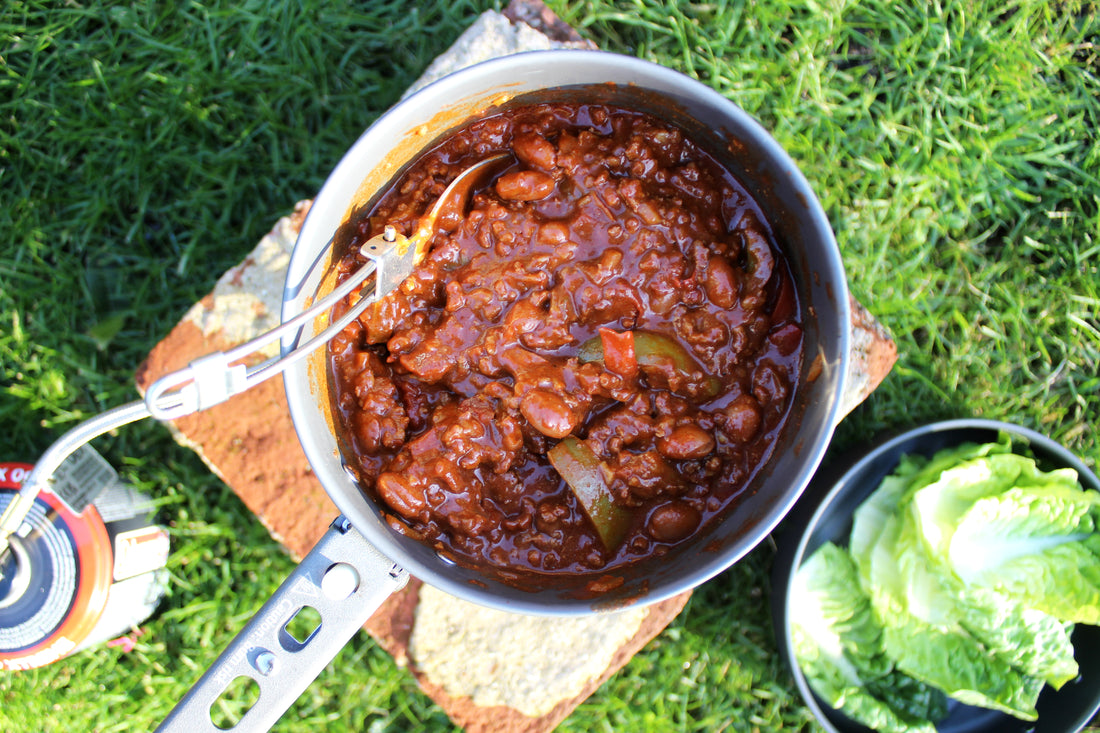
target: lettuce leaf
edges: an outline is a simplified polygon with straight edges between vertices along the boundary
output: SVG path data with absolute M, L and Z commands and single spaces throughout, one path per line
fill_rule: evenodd
M 861 591 L 854 562 L 847 552 L 831 543 L 825 543 L 801 566 L 792 584 L 790 601 L 792 641 L 800 667 L 817 694 L 829 704 L 872 729 L 886 733 L 935 733 L 933 722 L 946 714 L 946 696 L 898 671 L 884 653 L 881 626 L 874 617 L 868 597 Z
M 1027 606 L 1073 622 L 1100 625 L 1100 493 L 1081 491 L 1058 484 L 1011 489 L 998 496 L 977 501 L 960 518 L 948 551 L 949 562 L 960 578 L 968 584 L 998 590 Z
M 902 511 L 887 518 L 882 532 L 862 563 L 870 565 L 870 585 L 863 586 L 884 629 L 883 644 L 885 652 L 905 674 L 943 691 L 949 696 L 965 703 L 999 710 L 1027 720 L 1036 719 L 1035 703 L 1047 671 L 1039 662 L 1026 672 L 999 654 L 1003 650 L 989 642 L 1003 643 L 1010 656 L 1017 655 L 1017 644 L 1029 631 L 1013 621 L 999 630 L 1004 634 L 981 636 L 988 618 L 1010 616 L 997 604 L 1000 599 L 988 594 L 979 598 L 968 593 L 964 585 L 928 553 L 914 511 Z M 1061 684 L 1065 659 L 1057 658 L 1058 673 L 1051 673 Z M 1073 678 L 1077 674 L 1071 647 L 1067 646 Z M 973 634 L 967 622 L 977 619 Z
M 855 512 L 847 551 L 827 544 L 805 564 L 817 578 L 801 582 L 800 643 L 811 664 L 813 688 L 852 717 L 873 727 L 871 717 L 888 726 L 915 726 L 910 714 L 927 706 L 927 690 L 937 690 L 961 702 L 999 710 L 1025 720 L 1036 720 L 1035 702 L 1045 683 L 1057 689 L 1079 674 L 1070 638 L 1075 623 L 1100 624 L 1100 493 L 1082 489 L 1073 470 L 1043 471 L 1030 456 L 1014 454 L 1009 436 L 1003 433 L 996 442 L 964 445 L 940 451 L 931 457 L 908 455 Z M 898 698 L 910 694 L 911 705 Z
M 1074 624 L 1062 621 L 1042 611 L 1028 608 L 995 591 L 977 588 L 966 588 L 957 605 L 959 612 L 958 625 L 1012 666 L 1034 677 L 1042 679 L 1056 689 L 1078 676 L 1079 669 L 1073 655 L 1073 649 L 1070 637 Z
M 914 621 L 891 626 L 884 632 L 885 648 L 900 670 L 944 692 L 950 697 L 963 703 L 998 710 L 1032 722 L 1037 719 L 1035 704 L 1043 685 L 1043 680 L 1027 675 L 996 655 L 992 655 L 974 638 L 959 630 Z

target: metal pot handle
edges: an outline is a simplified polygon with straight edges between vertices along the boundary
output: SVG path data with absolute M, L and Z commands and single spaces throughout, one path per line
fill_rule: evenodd
M 342 516 L 337 518 L 321 539 L 156 730 L 195 733 L 199 731 L 225 731 L 211 720 L 211 708 L 232 682 L 242 676 L 255 680 L 260 690 L 258 699 L 230 731 L 268 730 L 292 704 L 387 597 L 407 584 L 408 572 L 380 553 Z M 285 628 L 298 612 L 307 605 L 319 613 L 322 622 L 308 638 L 300 642 Z

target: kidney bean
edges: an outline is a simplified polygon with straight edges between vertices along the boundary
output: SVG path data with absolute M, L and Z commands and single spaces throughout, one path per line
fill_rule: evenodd
M 537 201 L 548 197 L 554 190 L 555 186 L 554 179 L 545 173 L 534 170 L 525 170 L 505 174 L 496 180 L 496 190 L 498 195 L 505 200 L 520 201 Z
M 737 279 L 732 266 L 726 258 L 715 253 L 708 259 L 705 286 L 707 296 L 713 304 L 721 308 L 728 309 L 733 307 L 737 301 L 738 290 Z
M 538 238 L 541 243 L 550 244 L 561 244 L 569 240 L 569 228 L 564 222 L 552 221 L 541 225 L 539 229 Z
M 520 405 L 520 412 L 534 428 L 547 437 L 559 439 L 569 435 L 575 426 L 577 420 L 571 409 L 560 396 L 547 390 L 535 389 L 528 392 L 522 399 Z
M 516 135 L 513 144 L 513 150 L 517 158 L 526 165 L 547 172 L 551 171 L 556 164 L 557 152 L 552 144 L 543 137 L 533 133 L 523 133 Z
M 659 506 L 651 513 L 648 523 L 648 531 L 653 538 L 663 542 L 675 542 L 688 536 L 696 530 L 701 522 L 702 516 L 698 510 L 685 502 L 677 500 Z
M 740 395 L 731 402 L 723 411 L 723 431 L 732 441 L 740 443 L 746 443 L 754 437 L 759 429 L 762 422 L 762 416 L 759 404 L 751 395 Z
M 668 436 L 657 440 L 657 448 L 665 456 L 678 460 L 686 460 L 702 458 L 711 452 L 715 446 L 715 440 L 709 432 L 693 424 L 686 424 L 674 428 Z

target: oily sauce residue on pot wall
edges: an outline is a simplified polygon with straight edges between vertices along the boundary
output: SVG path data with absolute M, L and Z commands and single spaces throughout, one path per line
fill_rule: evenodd
M 337 412 L 353 447 L 346 459 L 397 528 L 465 565 L 542 573 L 602 573 L 681 543 L 729 507 L 770 454 L 791 407 L 802 359 L 800 311 L 790 273 L 756 204 L 734 177 L 675 127 L 654 117 L 604 104 L 535 104 L 509 109 L 467 126 L 415 162 L 368 213 L 348 225 L 344 273 L 362 265 L 356 247 L 391 224 L 408 233 L 450 180 L 476 161 L 501 151 L 513 152 L 516 161 L 473 197 L 466 212 L 442 221 L 425 260 L 403 286 L 334 339 L 330 348 Z M 614 519 L 595 517 L 551 463 L 560 443 L 580 444 L 579 481 L 596 482 L 612 498 Z M 613 541 L 597 525 L 611 521 L 625 523 Z

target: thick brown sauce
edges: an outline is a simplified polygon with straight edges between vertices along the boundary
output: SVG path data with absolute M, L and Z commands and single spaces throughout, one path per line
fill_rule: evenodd
M 598 105 L 542 105 L 516 108 L 471 124 L 419 159 L 350 234 L 341 274 L 362 266 L 358 246 L 390 224 L 411 235 L 419 218 L 458 173 L 494 152 L 512 152 L 516 161 L 472 197 L 466 211 L 442 221 L 425 260 L 401 287 L 333 340 L 330 353 L 338 412 L 354 451 L 347 457 L 362 484 L 390 512 L 391 524 L 464 565 L 553 573 L 602 571 L 668 549 L 733 505 L 758 466 L 768 459 L 790 407 L 802 355 L 800 312 L 790 274 L 756 205 L 733 176 L 674 127 L 644 114 Z M 566 435 L 579 439 L 600 460 L 600 478 L 631 519 L 621 545 L 609 550 L 572 492 L 548 461 L 547 452 Z M 684 371 L 663 365 L 633 375 L 610 361 L 580 361 L 583 344 L 601 343 L 600 328 L 612 329 L 611 337 L 635 331 L 673 340 L 701 369 Z

